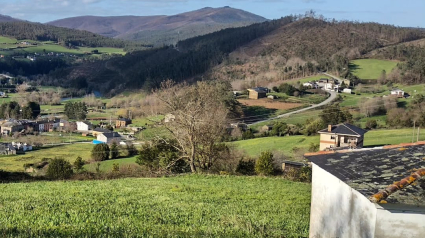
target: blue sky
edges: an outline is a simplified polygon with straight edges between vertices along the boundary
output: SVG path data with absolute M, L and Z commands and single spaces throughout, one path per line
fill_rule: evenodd
M 328 18 L 334 18 L 338 20 L 357 20 L 363 22 L 368 22 L 370 21 L 401 26 L 420 27 L 425 27 L 425 0 L 419 0 L 308 0 L 196 0 L 0 0 L 0 14 L 7 15 L 22 19 L 39 22 L 44 22 L 67 17 L 86 15 L 110 16 L 119 15 L 171 15 L 206 7 L 219 7 L 228 6 L 248 11 L 260 15 L 269 19 L 273 19 L 292 14 L 302 14 L 308 10 L 312 9 Z

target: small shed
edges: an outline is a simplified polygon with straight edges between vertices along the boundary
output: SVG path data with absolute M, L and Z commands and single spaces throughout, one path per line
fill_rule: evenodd
M 267 93 L 269 92 L 268 88 L 260 87 L 255 87 L 257 88 L 248 89 L 249 93 L 249 98 L 252 99 L 258 99 L 267 97 Z
M 292 170 L 298 170 L 302 168 L 307 166 L 307 164 L 301 162 L 289 161 L 283 161 L 282 164 L 282 171 L 285 172 L 290 172 Z
M 352 93 L 352 89 L 350 89 L 346 88 L 341 91 L 344 93 L 351 94 Z
M 391 91 L 391 95 L 394 96 L 401 98 L 404 97 L 405 93 L 403 90 L 397 89 L 395 89 Z

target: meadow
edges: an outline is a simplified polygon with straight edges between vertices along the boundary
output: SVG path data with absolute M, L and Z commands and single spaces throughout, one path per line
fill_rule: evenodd
M 309 223 L 311 185 L 289 181 L 279 178 L 191 175 L 177 177 L 124 179 L 99 181 L 36 182 L 30 183 L 0 184 L 0 236 L 5 237 L 289 237 L 308 237 Z
M 319 144 L 320 138 L 319 136 L 306 136 L 301 135 L 297 136 L 277 137 L 268 137 L 237 141 L 230 143 L 237 149 L 245 151 L 249 156 L 258 157 L 262 151 L 280 152 L 288 156 L 293 156 L 294 152 L 293 148 L 296 147 L 307 151 L 311 143 Z M 365 134 L 364 146 L 368 147 L 372 147 L 412 142 L 413 129 L 387 129 L 383 130 L 371 130 Z M 425 129 L 421 129 L 420 132 L 419 140 L 424 141 L 425 139 Z M 416 128 L 414 139 L 416 141 L 416 136 L 417 130 Z
M 354 60 L 350 62 L 350 69 L 353 74 L 361 79 L 377 79 L 381 76 L 382 70 L 385 70 L 387 74 L 391 72 L 397 65 L 397 62 L 385 60 L 369 59 L 361 59 L 357 60 Z

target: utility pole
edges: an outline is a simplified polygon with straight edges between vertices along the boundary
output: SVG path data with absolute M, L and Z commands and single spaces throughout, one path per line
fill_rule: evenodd
M 413 132 L 412 139 L 412 143 L 414 143 L 415 129 L 415 122 L 414 120 Z
M 417 143 L 419 141 L 420 127 L 418 127 L 417 138 Z

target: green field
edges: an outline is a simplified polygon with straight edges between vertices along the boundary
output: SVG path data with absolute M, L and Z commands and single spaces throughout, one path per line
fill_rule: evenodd
M 40 42 L 28 40 L 21 40 L 19 41 L 15 39 L 2 36 L 0 36 L 0 54 L 11 55 L 15 53 L 42 53 L 46 52 L 47 53 L 51 52 L 58 53 L 66 53 L 71 54 L 82 55 L 86 53 L 90 53 L 94 50 L 98 50 L 100 54 L 126 54 L 122 48 L 102 47 L 90 48 L 92 47 L 80 47 L 77 49 L 70 49 L 54 43 L 50 41 Z M 14 44 L 17 42 L 21 42 L 24 41 L 30 42 L 38 44 L 36 46 L 32 45 L 28 45 Z
M 382 70 L 385 70 L 387 74 L 391 72 L 393 68 L 395 68 L 397 64 L 397 62 L 385 60 L 369 59 L 361 59 L 357 60 L 354 60 L 350 62 L 350 69 L 353 74 L 361 79 L 377 79 L 381 76 Z
M 238 141 L 230 143 L 236 148 L 245 151 L 249 156 L 258 157 L 261 152 L 264 151 L 281 152 L 289 156 L 293 156 L 293 152 L 292 150 L 294 147 L 308 149 L 311 143 L 319 144 L 319 136 L 300 136 L 278 137 L 269 137 Z M 364 145 L 369 147 L 404 143 L 408 143 L 412 142 L 413 129 L 394 129 L 390 130 L 384 129 L 386 130 L 374 130 L 370 131 L 365 134 Z M 425 139 L 425 129 L 420 129 L 420 136 L 419 140 L 424 141 Z M 414 139 L 416 140 L 416 133 Z
M 168 178 L 138 179 L 128 179 L 97 181 L 42 182 L 7 184 L 0 184 L 0 234 L 4 237 L 289 237 L 308 237 L 309 223 L 311 185 L 284 180 L 278 178 L 191 175 Z
M 118 164 L 120 167 L 128 165 L 135 165 L 137 156 L 132 156 L 134 157 L 117 159 L 112 160 L 108 160 L 100 162 L 99 170 L 103 172 L 111 172 L 114 164 Z M 88 164 L 86 164 L 83 168 L 90 172 L 96 172 L 97 164 L 96 162 Z

